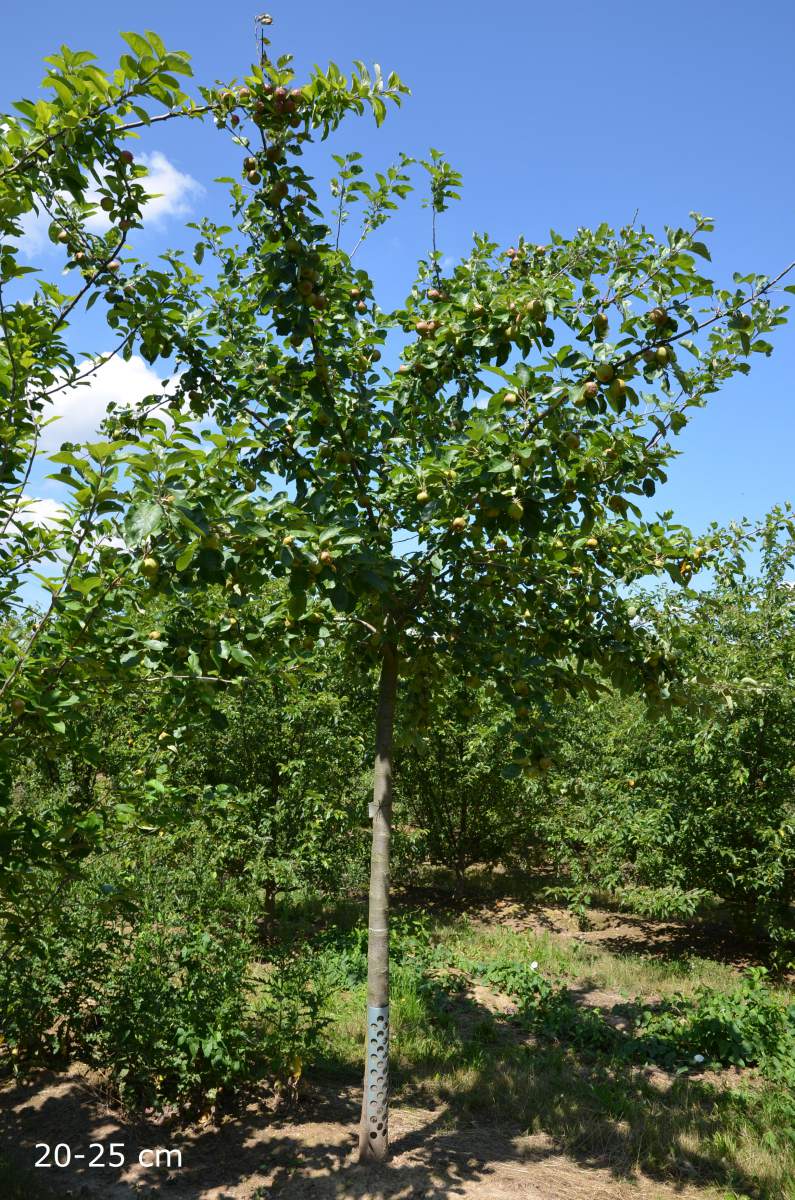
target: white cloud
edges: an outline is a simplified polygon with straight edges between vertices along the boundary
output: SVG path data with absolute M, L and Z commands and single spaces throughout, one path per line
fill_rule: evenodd
M 63 505 L 51 498 L 38 498 L 25 496 L 18 515 L 26 523 L 47 528 L 53 528 L 65 516 L 67 511 Z
M 126 361 L 119 357 L 108 360 L 83 385 L 64 389 L 49 397 L 46 414 L 57 418 L 43 430 L 39 448 L 44 454 L 56 451 L 63 442 L 79 442 L 96 439 L 101 421 L 106 417 L 109 403 L 115 402 L 117 408 L 136 405 L 149 395 L 166 395 L 161 378 L 141 357 L 135 355 Z
M 148 174 L 142 182 L 151 197 L 143 207 L 142 214 L 145 222 L 159 224 L 168 217 L 188 215 L 191 208 L 191 200 L 204 189 L 191 175 L 178 170 L 162 152 L 154 151 L 151 155 L 143 154 L 138 155 L 136 161 L 148 168 Z M 104 232 L 111 226 L 103 210 L 99 210 L 87 221 L 87 227 L 94 232 Z M 97 192 L 91 192 L 87 198 L 98 204 Z
M 144 221 L 159 227 L 167 218 L 187 215 L 191 210 L 191 201 L 203 191 L 202 185 L 190 175 L 181 171 L 159 150 L 148 154 L 138 154 L 136 161 L 148 168 L 148 175 L 141 181 L 151 197 L 144 205 L 142 212 Z M 48 231 L 50 220 L 48 214 L 31 212 L 23 215 L 20 222 L 23 232 L 18 244 L 22 252 L 28 259 L 57 247 L 49 240 Z M 85 224 L 93 233 L 104 233 L 111 226 L 107 216 L 100 208 Z M 87 195 L 88 202 L 99 203 L 99 194 L 91 189 Z
M 45 214 L 31 211 L 21 216 L 20 223 L 23 232 L 18 244 L 22 252 L 29 259 L 39 254 L 46 249 L 54 249 L 53 245 L 49 240 L 48 233 L 49 219 Z

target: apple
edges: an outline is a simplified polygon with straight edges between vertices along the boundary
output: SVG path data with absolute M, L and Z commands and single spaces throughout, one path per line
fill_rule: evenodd
M 100 203 L 102 210 L 106 212 L 110 212 L 114 207 L 114 200 L 110 197 L 103 197 Z
M 257 166 L 257 160 L 254 156 L 248 155 L 243 162 L 243 168 L 245 172 L 255 170 Z
M 360 301 L 356 306 L 358 312 L 363 314 L 367 312 L 367 306 L 364 301 Z
M 464 516 L 456 516 L 451 523 L 451 527 L 454 531 L 459 532 L 463 531 L 467 525 L 467 518 Z
M 401 364 L 397 370 L 397 374 L 401 375 L 405 375 L 410 373 L 411 368 L 406 364 Z
M 126 149 L 121 152 L 120 157 L 121 162 L 127 165 L 131 165 L 134 161 L 134 156 L 130 150 L 126 150 Z
M 247 181 L 251 184 L 257 186 L 261 181 L 261 176 L 259 172 L 255 169 L 247 172 L 246 175 Z
M 595 374 L 600 383 L 608 383 L 612 381 L 615 375 L 614 367 L 609 363 L 604 362 L 597 364 L 595 370 Z
M 544 301 L 540 298 L 534 298 L 527 307 L 528 314 L 532 316 L 534 320 L 539 321 L 545 320 L 547 315 L 546 307 Z
M 518 521 L 522 516 L 524 511 L 522 503 L 518 499 L 514 499 L 508 508 L 508 515 L 514 520 Z
M 141 566 L 141 572 L 146 578 L 151 579 L 157 576 L 159 569 L 159 564 L 157 559 L 151 556 L 148 556 L 143 559 Z
M 507 391 L 504 396 L 504 403 L 509 405 L 513 405 L 517 403 L 518 399 L 518 394 L 512 391 Z
M 601 337 L 606 333 L 609 327 L 609 320 L 606 314 L 599 312 L 594 319 L 594 328 L 597 334 Z
M 161 636 L 161 631 L 156 629 L 149 632 L 147 636 L 149 640 L 160 640 Z
M 319 558 L 321 563 L 325 565 L 330 565 L 333 561 L 333 556 L 329 550 L 323 550 L 320 554 Z
M 659 327 L 665 324 L 668 319 L 668 314 L 662 307 L 656 306 L 648 314 L 652 323 Z
M 11 702 L 11 711 L 14 716 L 18 718 L 24 714 L 26 707 L 25 700 L 20 697 L 15 697 Z
M 668 346 L 659 346 L 656 351 L 656 359 L 658 364 L 662 366 L 666 366 L 673 360 L 674 356 L 673 352 Z
M 430 497 L 429 493 L 426 489 L 422 489 L 417 492 L 416 498 L 419 503 L 424 505 L 429 501 Z

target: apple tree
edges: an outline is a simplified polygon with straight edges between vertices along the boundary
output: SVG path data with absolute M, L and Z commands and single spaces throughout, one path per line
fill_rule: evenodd
M 350 77 L 333 65 L 297 84 L 290 58 L 264 55 L 242 84 L 226 92 L 224 128 L 240 148 L 240 178 L 232 180 L 230 222 L 197 224 L 196 260 L 207 264 L 182 336 L 173 342 L 180 373 L 170 429 L 144 416 L 119 422 L 119 437 L 145 436 L 148 451 L 128 467 L 133 488 L 127 554 L 141 563 L 140 586 L 187 596 L 210 585 L 227 590 L 236 620 L 189 654 L 185 669 L 205 678 L 272 654 L 300 667 L 333 639 L 366 671 L 377 670 L 365 1082 L 360 1145 L 363 1158 L 383 1159 L 388 1151 L 388 907 L 394 713 L 399 698 L 408 728 L 434 726 L 434 695 L 449 677 L 492 686 L 512 712 L 506 774 L 544 772 L 551 764 L 545 729 L 556 702 L 567 696 L 597 693 L 607 679 L 623 689 L 639 684 L 652 704 L 677 698 L 676 649 L 634 622 L 626 588 L 641 578 L 664 574 L 685 589 L 712 552 L 653 504 L 688 417 L 758 353 L 770 353 L 769 332 L 784 320 L 785 307 L 772 299 L 780 276 L 742 275 L 723 288 L 704 273 L 712 221 L 694 214 L 688 228 L 670 227 L 660 237 L 636 224 L 519 240 L 507 250 L 480 234 L 464 258 L 449 269 L 437 244 L 437 219 L 457 194 L 461 179 L 437 151 L 419 164 L 405 158 L 369 179 L 357 154 L 337 156 L 331 209 L 324 206 L 304 159 L 312 143 L 333 133 L 344 116 L 370 107 L 379 121 L 404 86 L 358 64 Z M 421 255 L 403 303 L 389 312 L 379 305 L 375 283 L 354 256 L 414 186 L 415 170 L 428 179 L 431 248 Z M 362 221 L 345 249 L 346 232 L 358 204 Z

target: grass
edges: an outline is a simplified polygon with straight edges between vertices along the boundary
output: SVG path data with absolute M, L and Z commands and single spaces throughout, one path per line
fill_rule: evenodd
M 792 1200 L 795 1195 L 795 1105 L 786 1088 L 751 1069 L 676 1074 L 626 1061 L 593 1038 L 595 1024 L 605 1031 L 602 1017 L 587 1007 L 568 1008 L 568 1021 L 559 1037 L 536 1036 L 504 1011 L 497 989 L 474 990 L 471 964 L 538 964 L 538 975 L 560 981 L 578 995 L 599 989 L 619 1006 L 636 998 L 654 1006 L 677 994 L 694 999 L 702 986 L 726 994 L 737 987 L 742 975 L 732 966 L 693 955 L 665 960 L 632 953 L 615 954 L 594 943 L 441 916 L 417 922 L 398 916 L 392 982 L 392 1079 L 398 1103 L 435 1106 L 451 1125 L 470 1119 L 548 1136 L 571 1157 L 608 1166 L 618 1178 L 642 1174 L 661 1183 L 699 1185 L 710 1200 L 734 1196 L 766 1200 Z M 341 964 L 341 987 L 337 988 L 321 1075 L 358 1082 L 364 1050 L 362 1015 L 365 1003 L 361 933 L 353 931 L 354 909 L 333 916 L 338 933 L 326 946 L 332 967 Z M 307 920 L 306 933 L 325 924 L 316 910 Z M 773 989 L 784 1001 L 792 998 L 784 988 Z

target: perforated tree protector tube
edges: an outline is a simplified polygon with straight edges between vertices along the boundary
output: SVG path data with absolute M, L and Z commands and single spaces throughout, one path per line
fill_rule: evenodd
M 368 1038 L 367 1043 L 367 1075 L 366 1116 L 369 1139 L 373 1149 L 377 1150 L 379 1143 L 388 1141 L 388 1094 L 389 1030 L 389 1005 L 383 1006 L 368 1006 L 367 1011 Z

